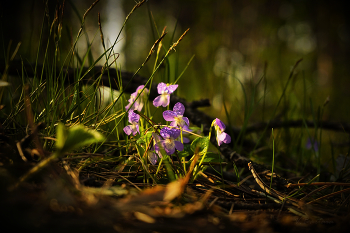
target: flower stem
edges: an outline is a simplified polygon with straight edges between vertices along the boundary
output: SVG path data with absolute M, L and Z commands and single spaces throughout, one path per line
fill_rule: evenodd
M 183 157 L 181 158 L 184 169 L 185 174 L 186 172 L 186 161 L 185 157 Z M 183 145 L 183 132 L 182 127 L 180 127 L 180 132 L 181 142 Z
M 163 161 L 163 157 L 162 157 L 159 163 L 159 164 L 155 175 L 156 177 L 159 172 L 161 165 Z
M 200 163 L 195 167 L 194 172 L 194 177 L 193 175 L 194 179 L 193 179 L 194 181 L 197 177 L 199 173 L 199 169 L 203 162 L 207 152 L 207 150 L 203 153 Z M 208 145 L 210 142 L 212 128 L 214 124 L 214 121 L 216 120 L 214 120 L 211 125 L 210 129 L 209 130 L 208 141 Z

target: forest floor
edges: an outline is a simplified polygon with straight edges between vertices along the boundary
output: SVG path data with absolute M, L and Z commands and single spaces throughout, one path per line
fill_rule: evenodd
M 116 186 L 112 186 L 113 182 L 102 182 L 93 171 L 80 173 L 78 184 L 68 165 L 59 161 L 48 166 L 26 182 L 16 187 L 12 186 L 24 172 L 34 164 L 21 161 L 12 142 L 2 134 L 1 143 L 2 147 L 0 157 L 0 195 L 1 217 L 0 232 L 18 232 L 22 230 L 26 232 L 299 232 L 344 232 L 349 229 L 350 216 L 347 207 L 338 205 L 339 200 L 333 197 L 325 198 L 320 202 L 307 205 L 302 200 L 296 201 L 292 198 L 281 203 L 276 202 L 260 194 L 265 192 L 254 182 L 268 181 L 261 172 L 258 177 L 247 179 L 240 187 L 226 180 L 227 187 L 218 188 L 213 185 L 219 178 L 207 171 L 194 184 L 184 183 L 181 197 L 176 198 L 170 202 L 164 201 L 164 196 L 170 188 L 176 190 L 178 186 L 162 185 L 146 189 L 144 184 L 125 182 Z

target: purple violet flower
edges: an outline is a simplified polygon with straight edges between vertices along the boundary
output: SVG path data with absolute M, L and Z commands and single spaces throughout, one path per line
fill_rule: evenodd
M 159 96 L 154 99 L 153 104 L 156 107 L 162 106 L 164 107 L 168 106 L 170 102 L 170 94 L 174 92 L 177 89 L 178 85 L 176 84 L 174 85 L 166 84 L 162 82 L 158 84 L 157 88 Z
M 310 138 L 307 139 L 306 146 L 305 144 L 306 149 L 311 149 L 313 148 L 315 152 L 319 150 L 319 143 L 316 139 L 308 137 Z
M 223 143 L 230 143 L 231 141 L 231 137 L 226 133 L 224 131 L 226 127 L 225 125 L 220 119 L 216 118 L 213 122 L 216 132 L 216 137 L 218 145 L 219 146 Z
M 158 158 L 157 154 L 152 151 L 152 149 L 147 152 L 148 156 L 148 158 L 151 164 L 154 165 L 157 163 L 158 159 Z
M 162 155 L 160 151 L 159 146 L 161 143 L 161 139 L 159 135 L 153 132 L 152 134 L 153 138 L 154 145 L 153 146 L 148 152 L 148 158 L 151 164 L 154 165 L 157 163 L 158 159 L 158 158 L 162 158 Z
M 161 154 L 159 146 L 161 145 L 161 141 L 162 141 L 159 135 L 153 132 L 152 134 L 154 142 L 154 144 L 152 148 L 158 156 L 158 157 L 162 158 L 162 154 Z
M 128 114 L 129 123 L 133 124 L 131 125 L 125 126 L 123 129 L 126 134 L 129 135 L 132 133 L 134 137 L 137 133 L 141 133 L 139 131 L 139 127 L 138 123 L 140 118 L 140 116 L 132 111 L 129 111 Z
M 167 121 L 172 121 L 170 125 L 171 126 L 175 127 L 177 126 L 181 128 L 187 127 L 186 128 L 187 131 L 188 129 L 189 124 L 189 120 L 187 117 L 183 117 L 184 111 L 185 113 L 185 108 L 183 104 L 179 102 L 174 105 L 173 111 L 169 110 L 164 111 L 163 114 L 163 118 Z
M 175 151 L 175 149 L 181 151 L 184 149 L 184 145 L 181 142 L 174 140 L 180 136 L 180 130 L 178 129 L 165 127 L 161 129 L 160 134 L 164 139 L 165 140 L 161 140 L 161 143 L 164 148 L 165 152 L 169 155 L 173 154 Z
M 141 111 L 147 99 L 147 94 L 148 96 L 149 90 L 146 88 L 145 88 L 136 101 L 134 100 L 136 99 L 138 95 L 142 90 L 144 87 L 144 85 L 140 85 L 136 90 L 135 92 L 131 94 L 129 101 L 128 99 L 129 104 L 125 107 L 126 109 L 126 111 L 133 110 Z M 136 102 L 133 104 L 132 108 L 130 108 L 132 104 L 134 101 Z

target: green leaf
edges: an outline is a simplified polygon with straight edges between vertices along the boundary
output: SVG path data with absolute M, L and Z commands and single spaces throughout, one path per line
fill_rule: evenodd
M 94 130 L 89 129 L 85 127 L 82 125 L 77 125 L 67 130 L 63 123 L 59 123 L 57 129 L 57 137 L 56 148 L 60 150 L 61 152 L 62 153 L 73 150 L 95 143 L 101 142 L 105 140 L 104 136 L 100 133 Z
M 206 153 L 209 146 L 209 138 L 208 136 L 206 137 L 199 137 L 194 140 L 191 144 L 191 149 L 194 153 L 196 149 L 196 147 L 199 147 L 199 154 L 201 155 Z
M 144 144 L 146 143 L 145 138 L 146 137 L 139 137 L 141 138 L 137 139 L 136 143 L 139 145 Z
M 145 153 L 145 149 L 143 147 L 136 143 L 135 145 L 138 152 L 140 156 L 140 158 L 142 158 L 144 153 Z
M 148 142 L 149 140 L 150 142 L 150 140 L 152 136 L 153 131 L 148 131 L 145 136 Z
M 148 131 L 145 135 L 142 136 L 135 142 L 140 145 L 143 144 L 148 144 L 152 136 L 152 131 Z
M 203 161 L 204 162 L 222 162 L 222 158 L 221 160 L 220 155 L 212 152 L 207 152 L 207 153 Z
M 56 131 L 56 135 L 57 139 L 55 145 L 58 150 L 62 150 L 62 149 L 64 146 L 68 133 L 68 131 L 64 124 L 61 122 L 59 122 Z

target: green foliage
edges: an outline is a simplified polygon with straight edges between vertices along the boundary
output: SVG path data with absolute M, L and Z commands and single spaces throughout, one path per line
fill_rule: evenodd
M 209 145 L 209 137 L 197 137 L 191 144 L 191 149 L 194 153 L 196 150 L 197 147 L 198 149 L 198 153 L 201 155 L 205 155 L 207 152 Z
M 215 163 L 221 163 L 222 161 L 222 159 L 221 159 L 219 154 L 211 152 L 207 152 L 204 159 L 203 158 L 203 162 L 210 163 L 210 162 Z
M 141 5 L 137 4 L 126 18 L 114 43 L 108 49 L 103 38 L 102 27 L 100 30 L 104 52 L 96 57 L 92 55 L 94 40 L 90 41 L 85 26 L 86 19 L 93 6 L 88 9 L 83 16 L 72 2 L 73 10 L 81 22 L 81 26 L 70 47 L 66 53 L 60 53 L 66 44 L 62 43 L 61 30 L 63 22 L 44 17 L 42 33 L 47 32 L 47 36 L 41 35 L 34 70 L 34 77 L 29 77 L 24 65 L 22 68 L 19 88 L 14 89 L 4 78 L 0 81 L 1 99 L 3 90 L 8 90 L 6 98 L 11 100 L 11 108 L 4 109 L 1 116 L 6 118 L 2 124 L 5 129 L 14 129 L 22 136 L 27 134 L 26 128 L 30 114 L 24 112 L 33 111 L 33 123 L 43 122 L 47 127 L 41 132 L 44 150 L 54 152 L 47 158 L 43 158 L 32 172 L 59 158 L 66 158 L 68 152 L 87 153 L 91 156 L 75 161 L 73 155 L 71 166 L 82 172 L 90 169 L 97 173 L 100 168 L 121 172 L 134 172 L 132 178 L 148 183 L 164 183 L 186 176 L 194 160 L 198 158 L 193 170 L 192 181 L 196 179 L 200 173 L 213 164 L 222 162 L 220 155 L 211 151 L 213 146 L 210 142 L 212 127 L 208 136 L 191 134 L 192 144 L 184 144 L 184 149 L 168 156 L 162 147 L 156 166 L 149 163 L 149 153 L 154 151 L 154 139 L 152 133 L 159 134 L 159 130 L 166 124 L 161 115 L 162 110 L 154 109 L 150 101 L 146 103 L 144 109 L 138 114 L 142 116 L 140 123 L 140 134 L 127 136 L 122 129 L 128 124 L 125 103 L 129 96 L 124 92 L 125 86 L 118 71 L 118 77 L 111 77 L 108 68 L 115 66 L 119 69 L 128 69 L 118 64 L 117 56 L 114 52 L 114 48 L 130 16 Z M 321 143 L 326 138 L 322 136 L 322 121 L 325 111 L 325 105 L 317 107 L 307 91 L 310 85 L 304 76 L 302 80 L 296 78 L 300 73 L 297 66 L 301 60 L 297 61 L 286 79 L 280 76 L 278 81 L 267 76 L 267 64 L 259 73 L 243 78 L 238 76 L 236 71 L 245 66 L 241 63 L 220 72 L 224 76 L 215 78 L 215 85 L 205 77 L 216 63 L 220 63 L 219 58 L 215 61 L 204 60 L 205 65 L 204 74 L 200 80 L 193 81 L 192 61 L 197 62 L 192 54 L 186 54 L 186 60 L 180 53 L 181 47 L 174 53 L 176 47 L 183 38 L 187 31 L 176 41 L 178 21 L 168 37 L 166 32 L 161 33 L 149 9 L 149 17 L 154 38 L 154 45 L 145 53 L 139 52 L 143 57 L 143 63 L 139 64 L 130 81 L 142 70 L 148 77 L 145 87 L 152 86 L 153 81 L 169 83 L 180 83 L 178 94 L 193 99 L 207 97 L 207 87 L 198 84 L 207 83 L 211 91 L 221 87 L 220 106 L 214 113 L 212 109 L 207 111 L 216 117 L 226 116 L 227 131 L 232 137 L 232 149 L 256 161 L 269 164 L 273 155 L 272 169 L 279 171 L 285 169 L 299 175 L 311 165 L 316 164 L 317 173 L 321 173 L 323 168 L 322 164 L 329 162 L 319 150 L 305 148 L 306 138 L 313 138 Z M 270 123 L 276 121 L 287 121 L 301 116 L 305 125 L 295 130 L 287 126 L 274 129 L 272 147 L 268 134 L 270 130 L 268 124 L 260 131 L 249 130 L 250 124 L 261 120 Z M 90 77 L 90 71 L 101 61 L 103 65 L 98 77 L 86 84 L 81 81 Z M 107 76 L 109 84 L 116 83 L 120 88 L 117 92 L 106 86 L 102 88 L 102 76 Z M 85 36 L 86 52 L 78 51 L 78 42 Z M 332 148 L 332 170 L 336 171 L 336 158 L 339 153 Z M 227 168 L 230 172 L 234 171 L 239 181 L 241 172 L 234 164 Z M 67 66 L 74 70 L 70 85 L 66 85 L 68 77 Z M 24 89 L 25 84 L 31 87 L 29 94 L 25 94 Z M 29 111 L 25 106 L 26 96 L 31 104 Z M 309 117 L 316 126 L 311 128 L 307 123 Z M 288 158 L 297 163 L 289 168 Z M 104 153 L 104 157 L 92 155 L 98 151 Z M 179 79 L 185 75 L 191 76 L 183 82 Z M 246 142 L 252 142 L 253 146 L 244 147 Z M 233 126 L 240 126 L 239 132 L 235 131 Z M 204 58 L 201 52 L 196 58 Z M 300 94 L 298 89 L 303 89 L 304 93 Z M 207 47 L 204 53 L 210 54 Z M 88 146 L 94 143 L 98 143 L 93 147 Z M 56 137 L 56 143 L 51 139 Z M 280 84 L 282 88 L 275 88 Z
M 57 127 L 57 133 L 56 131 L 57 137 L 56 144 L 56 149 L 61 153 L 63 153 L 71 151 L 78 149 L 80 149 L 85 146 L 91 145 L 93 143 L 97 143 L 105 141 L 105 137 L 100 133 L 95 130 L 92 130 L 87 128 L 82 125 L 76 125 L 68 129 L 65 127 L 63 123 L 59 123 Z

